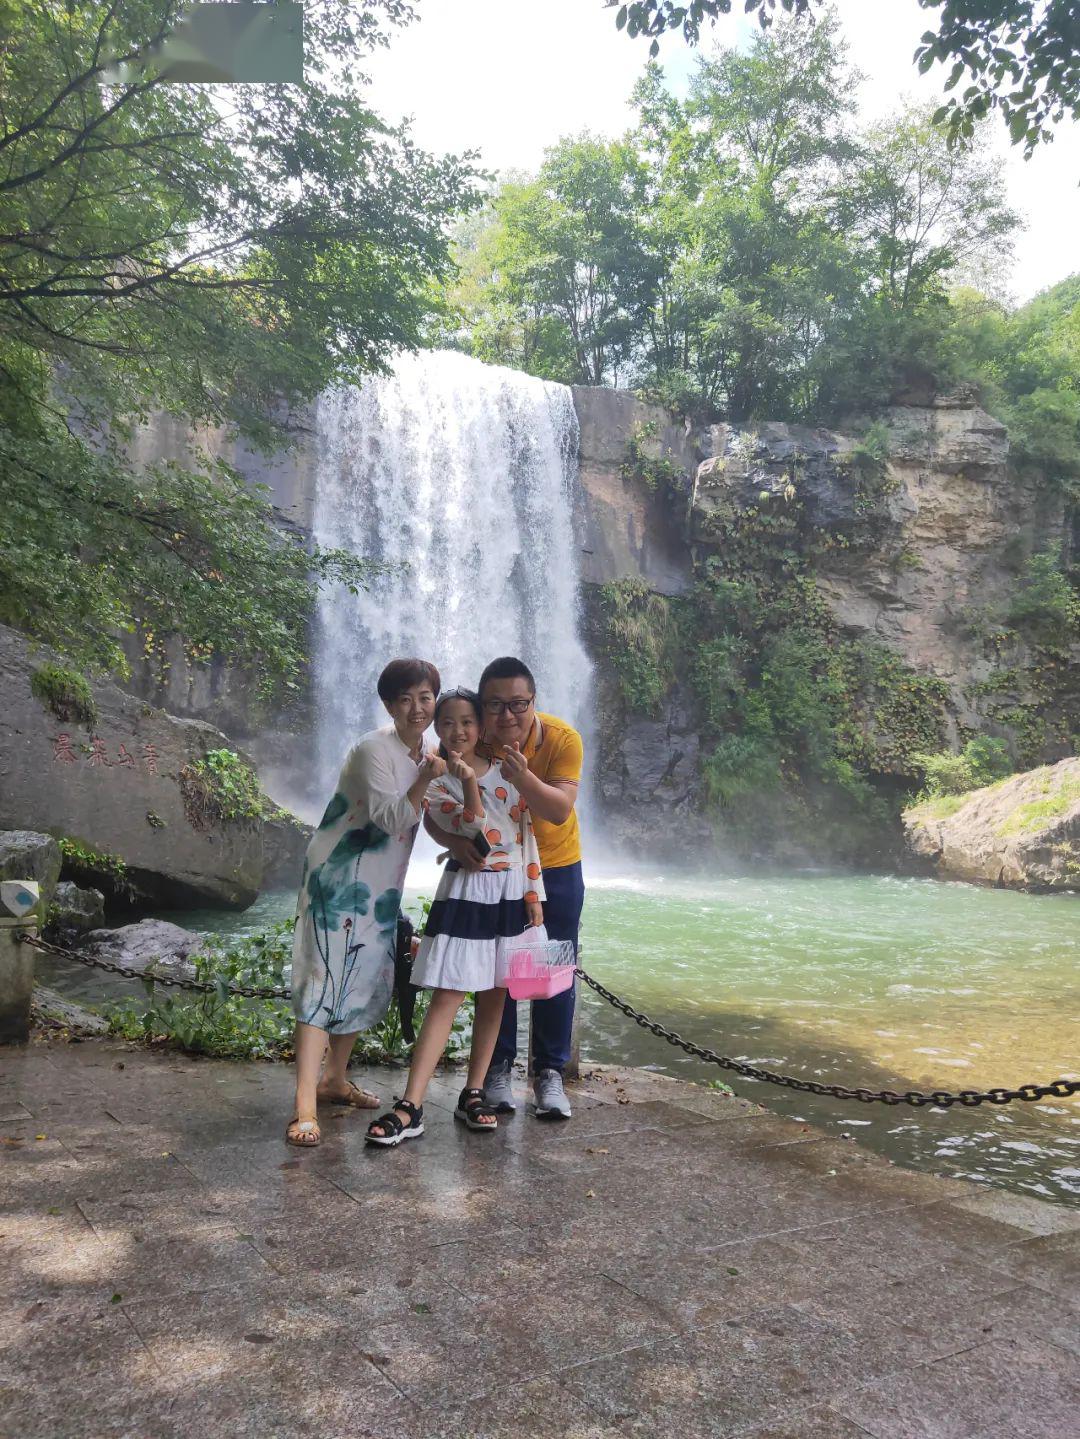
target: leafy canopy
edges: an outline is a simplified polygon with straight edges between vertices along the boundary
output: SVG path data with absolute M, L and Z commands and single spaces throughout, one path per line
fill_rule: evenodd
M 813 27 L 786 20 L 757 35 L 745 54 L 730 49 L 698 60 L 685 101 L 670 93 L 657 66 L 650 66 L 634 92 L 637 123 L 621 140 L 565 139 L 549 151 L 536 177 L 506 183 L 460 240 L 462 276 L 449 295 L 459 322 L 449 339 L 480 357 L 574 384 L 631 383 L 685 413 L 703 419 L 822 418 L 875 408 L 913 387 L 932 388 L 945 374 L 941 335 L 949 288 L 962 276 L 994 272 L 1007 255 L 1017 218 L 1003 201 L 999 163 L 988 157 L 982 136 L 968 149 L 951 148 L 924 108 L 906 109 L 885 124 L 860 133 L 851 100 L 856 83 L 834 12 L 826 12 Z
M 333 381 L 354 381 L 385 366 L 395 349 L 418 345 L 433 314 L 435 286 L 449 268 L 446 221 L 475 202 L 471 157 L 434 159 L 415 148 L 406 130 L 385 126 L 366 104 L 359 63 L 411 10 L 398 0 L 359 7 L 315 0 L 305 7 L 307 57 L 304 83 L 213 87 L 162 83 L 150 68 L 131 84 L 105 83 L 106 66 L 139 59 L 176 24 L 181 0 L 133 0 L 105 5 L 77 0 L 0 0 L 0 477 L 6 518 L 0 540 L 0 619 L 49 640 L 85 666 L 123 669 L 120 634 L 139 626 L 184 632 L 197 655 L 221 654 L 250 666 L 267 688 L 295 682 L 313 582 L 363 583 L 370 569 L 360 557 L 332 551 L 311 553 L 276 526 L 268 501 L 225 464 L 194 454 L 187 463 L 137 464 L 138 424 L 159 410 L 202 427 L 209 442 L 233 435 L 268 449 L 296 438 L 307 402 Z
M 967 72 L 969 84 L 936 112 L 937 119 L 946 122 L 952 140 L 971 140 L 978 122 L 996 108 L 1007 123 L 1013 143 L 1022 144 L 1028 157 L 1040 142 L 1052 140 L 1052 127 L 1067 115 L 1080 116 L 1080 0 L 918 0 L 922 8 L 942 11 L 938 30 L 925 32 L 913 57 L 923 73 L 937 64 L 951 67 L 945 90 L 953 90 Z M 607 0 L 608 8 L 617 8 L 616 25 L 633 37 L 651 37 L 650 55 L 659 53 L 658 36 L 679 29 L 688 45 L 698 44 L 703 26 L 732 11 L 731 0 Z M 813 21 L 812 0 L 744 0 L 744 13 L 757 13 L 760 25 L 766 29 L 778 7 Z

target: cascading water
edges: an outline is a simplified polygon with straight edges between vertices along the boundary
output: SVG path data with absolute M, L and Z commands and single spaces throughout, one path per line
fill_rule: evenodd
M 376 693 L 377 674 L 392 657 L 418 655 L 436 662 L 446 686 L 475 685 L 485 662 L 503 653 L 520 656 L 536 675 L 539 705 L 588 730 L 589 662 L 578 635 L 579 585 L 574 513 L 578 495 L 576 414 L 570 389 L 447 351 L 400 357 L 391 376 L 324 393 L 317 405 L 317 489 L 314 524 L 316 541 L 385 561 L 395 568 L 355 598 L 340 589 L 324 592 L 318 616 L 315 673 L 319 770 L 324 794 L 330 790 L 347 746 L 366 730 L 387 720 Z

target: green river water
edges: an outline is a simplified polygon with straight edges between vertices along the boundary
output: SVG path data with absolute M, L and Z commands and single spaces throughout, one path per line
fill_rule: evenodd
M 772 877 L 696 877 L 622 868 L 617 873 L 589 872 L 582 941 L 582 965 L 612 990 L 690 1039 L 733 1057 L 798 1076 L 875 1089 L 962 1089 L 1080 1077 L 1080 902 L 1075 895 L 1035 896 L 911 878 L 795 873 Z M 701 1082 L 725 1077 L 739 1094 L 885 1153 L 901 1163 L 1080 1205 L 1080 1100 L 945 1110 L 897 1108 L 817 1097 L 737 1078 L 682 1053 L 632 1023 L 587 989 L 582 996 L 582 1050 L 584 1059 L 638 1065 Z M 293 913 L 294 894 L 267 894 L 242 915 L 191 913 L 166 917 L 196 928 L 238 933 Z

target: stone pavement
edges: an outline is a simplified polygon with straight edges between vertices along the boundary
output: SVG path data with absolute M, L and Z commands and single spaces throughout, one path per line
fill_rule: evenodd
M 1080 1429 L 1080 1212 L 908 1171 L 746 1102 L 638 1072 L 599 1071 L 576 1090 L 570 1125 L 543 1125 L 520 1111 L 492 1136 L 470 1134 L 451 1120 L 459 1074 L 435 1081 L 424 1139 L 387 1152 L 365 1149 L 361 1113 L 327 1110 L 322 1148 L 304 1153 L 282 1144 L 291 1079 L 286 1067 L 197 1060 L 100 1039 L 73 1045 L 41 1041 L 0 1052 L 0 1431 L 18 1439 L 317 1436 L 321 1439 L 603 1439 L 634 1435 L 758 1439 L 1074 1439 Z M 389 1098 L 402 1074 L 369 1071 L 359 1076 Z

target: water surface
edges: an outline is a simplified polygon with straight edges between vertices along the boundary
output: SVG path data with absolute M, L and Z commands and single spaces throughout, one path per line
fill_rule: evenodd
M 1079 1077 L 1080 897 L 1036 896 L 909 878 L 798 873 L 774 877 L 698 877 L 624 868 L 589 874 L 581 962 L 609 988 L 688 1038 L 739 1060 L 806 1078 L 870 1089 L 974 1089 Z M 645 1066 L 701 1082 L 723 1077 L 742 1095 L 865 1144 L 905 1164 L 1080 1205 L 1080 1100 L 950 1110 L 897 1108 L 812 1096 L 735 1077 L 669 1046 L 586 990 L 582 999 L 582 1053 L 588 1060 Z M 290 892 L 265 895 L 244 914 L 190 913 L 166 916 L 192 927 L 239 934 L 293 913 L 295 896 Z M 62 976 L 65 989 L 90 997 L 101 987 L 90 972 Z M 433 892 L 436 875 L 422 864 L 406 903 Z

